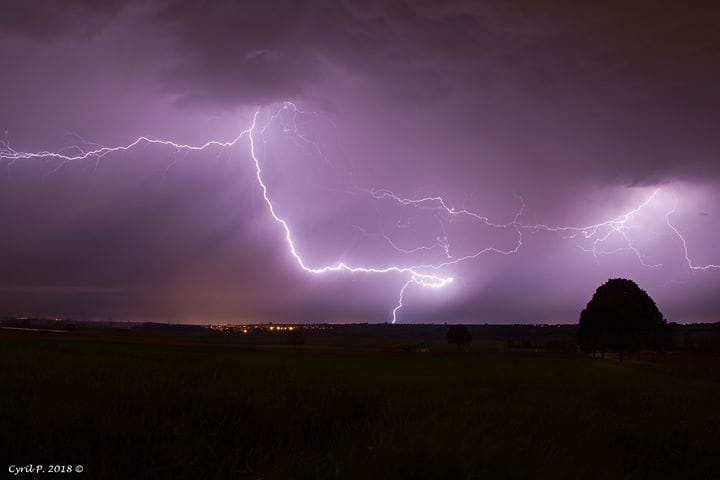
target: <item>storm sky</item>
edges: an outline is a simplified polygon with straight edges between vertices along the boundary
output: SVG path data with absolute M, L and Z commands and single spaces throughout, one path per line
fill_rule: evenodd
M 408 286 L 398 322 L 574 323 L 597 286 L 609 278 L 630 277 L 649 293 L 670 322 L 716 321 L 720 312 L 720 222 L 720 52 L 718 7 L 697 2 L 589 2 L 335 1 L 5 0 L 0 8 L 0 133 L 5 151 L 78 153 L 77 148 L 125 145 L 142 135 L 187 144 L 232 140 L 252 123 L 254 113 L 266 128 L 255 144 L 269 195 L 292 231 L 299 252 L 310 267 L 343 263 L 376 267 L 438 264 L 489 248 L 514 252 L 521 223 L 522 245 L 513 255 L 491 252 L 430 272 L 455 278 L 442 290 Z M 189 152 L 147 143 L 128 151 L 61 164 L 54 158 L 0 159 L 0 315 L 57 315 L 83 319 L 146 320 L 201 323 L 271 321 L 314 322 L 389 321 L 407 274 L 305 273 L 290 255 L 283 231 L 263 202 L 246 137 L 231 147 Z M 650 204 L 599 245 L 579 233 L 526 228 L 538 224 L 554 227 L 595 225 L 635 209 L 657 191 Z M 446 214 L 436 201 L 410 207 L 372 194 L 386 190 L 401 198 L 444 197 L 447 206 L 474 212 L 508 228 L 493 228 L 471 216 Z M 290 100 L 302 113 L 281 108 Z

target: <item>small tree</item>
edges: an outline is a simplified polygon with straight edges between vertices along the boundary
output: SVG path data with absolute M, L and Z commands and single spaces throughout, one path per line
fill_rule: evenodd
M 468 329 L 465 325 L 459 324 L 450 326 L 448 330 L 446 335 L 446 339 L 448 343 L 455 344 L 459 351 L 460 345 L 469 345 L 472 339 L 472 337 Z

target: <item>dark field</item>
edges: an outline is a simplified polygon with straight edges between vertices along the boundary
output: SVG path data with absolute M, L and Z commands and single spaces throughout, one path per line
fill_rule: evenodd
M 685 353 L 649 354 L 622 364 L 614 360 L 592 359 L 578 353 L 555 353 L 507 348 L 508 342 L 480 340 L 460 353 L 437 337 L 424 339 L 432 353 L 412 353 L 400 347 L 417 341 L 388 336 L 326 336 L 309 338 L 304 346 L 286 346 L 276 337 L 251 338 L 235 335 L 192 333 L 78 331 L 71 333 L 0 331 L 0 369 L 4 470 L 11 464 L 84 464 L 85 473 L 56 476 L 95 479 L 172 478 L 176 479 L 455 478 L 717 478 L 720 471 L 720 357 Z

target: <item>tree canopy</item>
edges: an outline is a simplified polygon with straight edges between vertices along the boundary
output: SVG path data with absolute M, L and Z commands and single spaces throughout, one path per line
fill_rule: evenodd
M 468 329 L 465 325 L 458 324 L 450 326 L 447 332 L 446 337 L 447 342 L 453 344 L 457 345 L 458 349 L 462 345 L 469 345 L 472 339 L 472 335 L 470 333 Z
M 581 314 L 578 335 L 579 344 L 584 351 L 591 351 L 611 349 L 619 351 L 622 357 L 624 350 L 635 350 L 645 347 L 660 348 L 666 341 L 667 324 L 664 317 L 651 297 L 632 280 L 617 278 L 609 280 L 598 288 Z

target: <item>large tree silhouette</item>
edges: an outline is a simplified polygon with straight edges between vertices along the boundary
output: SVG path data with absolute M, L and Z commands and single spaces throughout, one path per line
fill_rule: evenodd
M 667 324 L 662 314 L 651 297 L 632 280 L 618 278 L 609 280 L 598 288 L 581 314 L 578 335 L 579 344 L 584 351 L 591 352 L 610 350 L 618 350 L 622 362 L 626 350 L 635 351 L 643 347 L 660 348 L 667 343 Z

